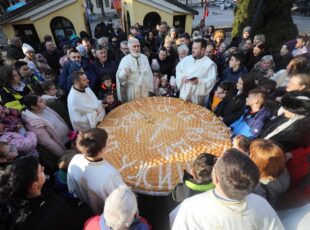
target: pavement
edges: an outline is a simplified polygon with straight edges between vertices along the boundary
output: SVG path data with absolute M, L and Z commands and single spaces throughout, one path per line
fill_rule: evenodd
M 218 7 L 210 7 L 209 10 L 209 16 L 207 17 L 205 22 L 207 26 L 212 25 L 216 26 L 215 27 L 215 28 L 220 27 L 231 27 L 233 23 L 234 17 L 233 11 L 232 9 L 222 10 Z M 310 34 L 310 17 L 298 16 L 293 16 L 293 20 L 294 22 L 297 26 L 300 33 L 305 33 Z M 199 7 L 195 8 L 193 8 L 199 12 L 199 15 L 195 16 L 193 23 L 194 28 L 200 21 L 202 17 L 205 8 Z
M 230 27 L 232 26 L 234 17 L 232 8 L 231 9 L 222 10 L 218 7 L 211 6 L 213 7 L 209 7 L 209 15 L 206 19 L 206 26 L 213 25 L 215 26 L 215 28 L 221 27 Z M 294 22 L 297 26 L 300 33 L 305 33 L 310 34 L 310 17 L 300 16 L 293 16 L 293 20 Z M 199 12 L 199 15 L 196 15 L 193 21 L 193 27 L 197 26 L 201 19 L 204 11 L 204 8 L 199 6 L 200 7 L 192 7 Z M 91 20 L 90 24 L 93 32 L 96 25 L 96 24 L 102 20 L 102 18 L 100 15 L 101 14 L 97 14 L 93 16 L 91 16 Z M 115 15 L 110 13 L 107 17 L 103 19 L 105 23 L 109 20 L 107 19 L 112 17 L 113 25 L 117 26 L 121 25 L 121 22 L 119 18 L 115 18 L 114 16 Z

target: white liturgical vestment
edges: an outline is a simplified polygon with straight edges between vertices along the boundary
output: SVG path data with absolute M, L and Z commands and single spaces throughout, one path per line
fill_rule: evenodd
M 91 128 L 95 128 L 98 123 L 103 119 L 105 115 L 105 111 L 102 106 L 102 102 L 100 101 L 89 87 L 85 89 L 85 92 L 81 92 L 73 87 L 72 86 L 67 100 L 68 102 L 68 109 L 71 122 L 74 130 L 85 131 L 89 130 Z
M 197 104 L 202 105 L 207 101 L 210 93 L 214 86 L 216 82 L 217 70 L 216 64 L 208 57 L 204 56 L 204 57 L 198 59 L 194 59 L 192 55 L 186 57 L 180 61 L 176 68 L 176 80 L 177 86 L 180 91 L 180 98 L 183 100 L 192 102 Z M 199 83 L 195 85 L 190 81 L 186 83 L 181 80 L 185 77 L 186 79 L 197 78 Z
M 177 211 L 176 217 L 173 224 L 172 230 L 189 230 L 222 229 L 245 230 L 285 230 L 277 214 L 266 200 L 258 195 L 254 194 L 249 194 L 245 199 L 236 202 L 234 201 L 222 200 L 215 195 L 214 190 L 209 190 L 209 191 L 196 195 L 184 200 Z
M 137 58 L 129 54 L 122 58 L 116 76 L 117 87 L 118 99 L 123 102 L 127 102 L 141 98 L 148 97 L 150 92 L 154 91 L 152 71 L 147 58 L 144 54 L 140 54 Z M 126 77 L 126 69 L 130 69 L 131 71 L 130 75 Z

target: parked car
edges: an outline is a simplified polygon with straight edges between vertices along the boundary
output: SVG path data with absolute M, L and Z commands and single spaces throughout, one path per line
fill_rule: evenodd
M 233 6 L 232 2 L 230 1 L 225 1 L 225 7 L 228 8 L 232 8 Z

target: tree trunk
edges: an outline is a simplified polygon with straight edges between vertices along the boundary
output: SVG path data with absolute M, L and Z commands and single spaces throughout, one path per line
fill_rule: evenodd
M 233 37 L 237 37 L 241 36 L 244 27 L 248 26 L 252 26 L 253 35 L 261 33 L 265 35 L 266 39 L 266 44 L 270 52 L 278 51 L 284 43 L 296 37 L 298 33 L 297 27 L 293 22 L 291 15 L 291 9 L 293 5 L 293 0 L 261 1 L 263 0 L 239 0 L 238 2 L 237 9 L 233 24 L 233 29 L 232 33 Z
M 99 4 L 101 9 L 102 17 L 105 17 L 104 4 L 103 0 L 99 0 Z

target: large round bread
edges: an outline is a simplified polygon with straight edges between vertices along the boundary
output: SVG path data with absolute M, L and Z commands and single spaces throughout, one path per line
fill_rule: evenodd
M 125 182 L 135 190 L 149 194 L 166 194 L 173 189 L 176 184 L 182 181 L 183 173 L 184 169 L 190 171 L 193 160 L 201 153 L 206 152 L 218 156 L 225 150 L 231 147 L 230 137 L 230 133 L 227 127 L 214 115 L 208 110 L 198 105 L 180 100 L 175 98 L 165 97 L 149 97 L 124 104 L 109 113 L 104 119 L 99 126 L 107 131 L 109 136 L 105 157 L 113 166 L 119 170 Z

